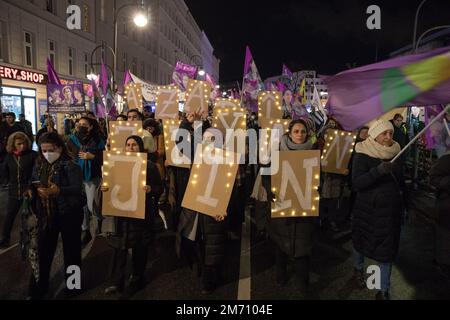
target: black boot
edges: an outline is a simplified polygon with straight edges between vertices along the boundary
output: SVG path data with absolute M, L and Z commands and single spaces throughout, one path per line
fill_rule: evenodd
M 389 292 L 379 291 L 378 291 L 375 297 L 376 300 L 390 300 L 390 297 Z
M 366 281 L 364 277 L 364 272 L 363 270 L 359 270 L 355 268 L 354 267 L 352 278 L 350 279 L 351 285 L 353 288 L 358 289 L 362 289 L 366 288 Z
M 103 219 L 99 219 L 98 222 L 97 227 L 96 234 L 99 235 L 102 233 L 102 225 Z
M 209 266 L 205 265 L 203 269 L 202 280 L 202 294 L 210 294 L 215 290 L 217 286 L 215 273 L 217 272 L 213 266 Z
M 295 265 L 296 273 L 298 280 L 299 289 L 303 292 L 306 293 L 309 287 L 309 268 L 310 260 L 309 256 L 304 256 L 306 257 L 300 257 L 295 259 Z
M 275 257 L 276 262 L 275 266 L 276 272 L 276 281 L 280 286 L 284 286 L 287 282 L 288 280 L 287 267 L 287 263 L 288 259 L 287 255 L 283 252 L 277 247 L 276 248 Z
M 86 230 L 82 231 L 81 241 L 82 247 L 83 248 L 92 240 L 92 236 L 89 230 Z

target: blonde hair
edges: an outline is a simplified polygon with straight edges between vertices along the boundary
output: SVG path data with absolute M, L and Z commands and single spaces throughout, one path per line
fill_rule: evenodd
M 13 153 L 13 152 L 15 149 L 15 141 L 18 140 L 24 141 L 27 146 L 26 145 L 26 150 L 30 150 L 31 148 L 31 142 L 27 135 L 25 133 L 21 132 L 16 132 L 12 134 L 11 134 L 8 139 L 7 141 L 6 150 L 9 153 Z

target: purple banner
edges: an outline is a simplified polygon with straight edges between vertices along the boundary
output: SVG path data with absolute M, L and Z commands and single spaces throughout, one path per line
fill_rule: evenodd
M 172 78 L 175 85 L 176 84 L 182 91 L 186 91 L 187 84 L 189 79 L 195 79 L 197 71 L 197 67 L 182 63 L 182 62 L 178 61 L 174 70 Z
M 442 153 L 450 149 L 450 135 L 448 127 L 448 120 L 450 120 L 450 113 L 446 113 L 448 114 L 442 116 L 436 121 L 432 124 L 425 134 L 426 141 L 426 145 L 428 149 L 436 149 L 438 156 Z M 425 108 L 425 126 L 436 117 L 440 113 L 445 109 L 441 104 L 436 106 L 430 106 Z
M 48 112 L 53 113 L 73 113 L 84 112 L 86 108 L 85 107 L 83 88 L 82 84 L 71 84 L 67 85 L 53 84 L 47 84 L 47 92 Z

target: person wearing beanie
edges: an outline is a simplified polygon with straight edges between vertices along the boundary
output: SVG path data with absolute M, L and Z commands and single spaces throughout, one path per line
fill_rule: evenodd
M 381 290 L 377 292 L 375 298 L 381 300 L 389 300 L 390 278 L 393 262 L 397 254 L 399 245 L 401 220 L 404 207 L 403 195 L 405 194 L 405 186 L 401 167 L 398 161 L 390 162 L 401 150 L 400 145 L 393 140 L 394 129 L 391 122 L 383 120 L 378 120 L 370 126 L 367 139 L 356 144 L 352 168 L 352 186 L 357 195 L 353 209 L 352 232 L 352 238 L 354 250 L 354 270 L 353 279 L 360 287 L 365 287 L 364 272 L 364 258 L 368 257 L 378 262 L 381 273 Z

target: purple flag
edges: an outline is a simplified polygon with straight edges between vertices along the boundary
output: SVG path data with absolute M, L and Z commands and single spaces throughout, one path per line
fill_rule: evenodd
M 133 81 L 129 70 L 128 68 L 125 73 L 125 75 L 123 83 L 124 87 L 129 83 Z
M 292 78 L 293 74 L 285 64 L 283 64 L 282 69 L 282 76 L 287 76 L 288 78 Z
M 104 95 L 107 91 L 109 86 L 109 81 L 107 71 L 104 63 L 102 61 L 101 67 L 100 82 L 100 86 Z
M 182 63 L 182 62 L 178 61 L 172 76 L 173 82 L 181 89 L 179 90 L 185 91 L 187 86 L 187 83 L 189 79 L 195 79 L 197 72 L 197 67 Z
M 345 130 L 352 130 L 374 119 L 396 107 L 405 106 L 425 106 L 446 103 L 450 102 L 450 47 L 436 49 L 428 53 L 404 56 L 365 66 L 345 71 L 324 80 L 328 84 L 330 110 L 335 118 L 339 121 Z
M 450 147 L 450 134 L 446 117 L 443 115 L 436 121 L 432 124 L 425 134 L 426 145 L 428 149 L 436 149 L 439 157 L 441 152 L 446 152 Z M 439 105 L 437 106 L 430 106 L 425 108 L 425 126 L 432 120 L 440 113 L 444 110 L 444 106 Z M 450 113 L 447 117 L 450 119 Z
M 246 52 L 244 68 L 244 73 L 242 90 L 243 100 L 243 105 L 248 109 L 254 112 L 258 112 L 257 98 L 258 92 L 264 89 L 264 85 L 262 81 L 255 63 L 252 57 L 249 47 L 246 47 Z
M 91 83 L 93 90 L 93 98 L 91 104 L 91 111 L 93 111 L 97 118 L 105 118 L 106 116 L 106 108 L 103 102 L 103 100 L 100 92 L 99 92 L 97 84 L 95 80 L 92 80 Z
M 48 57 L 47 60 L 47 68 L 48 80 L 48 84 L 61 84 L 61 82 L 58 76 L 50 59 Z

